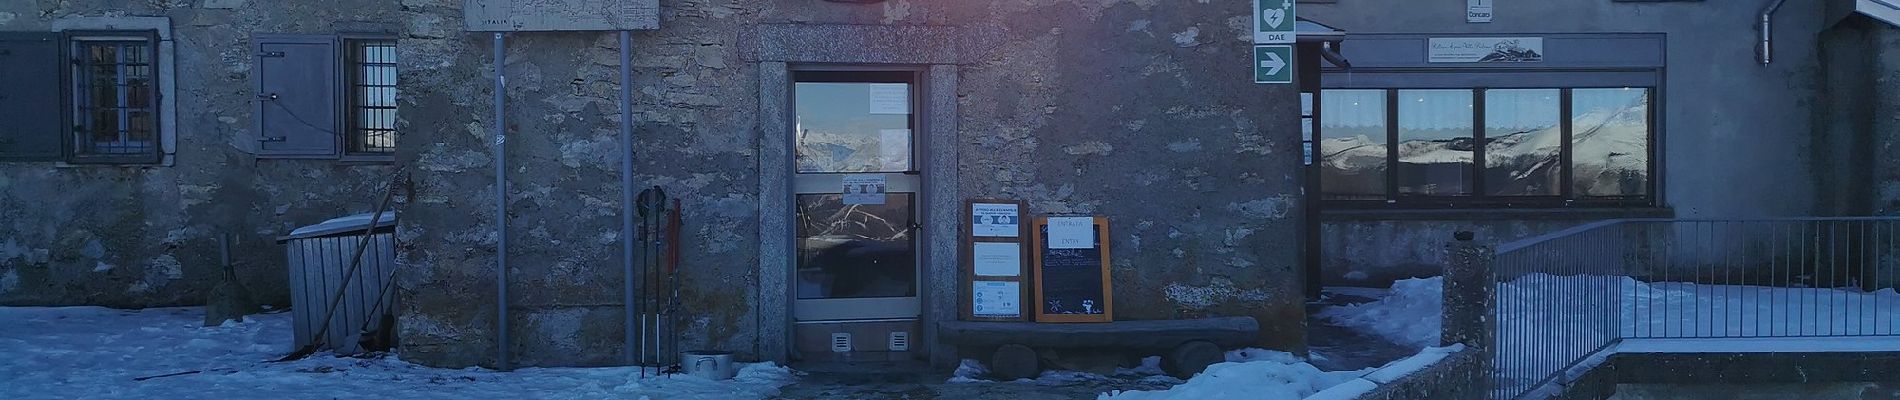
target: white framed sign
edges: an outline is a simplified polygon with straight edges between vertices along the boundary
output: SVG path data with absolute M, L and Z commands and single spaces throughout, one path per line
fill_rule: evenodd
M 976 316 L 985 317 L 1017 317 L 1022 315 L 1021 302 L 1021 286 L 1019 282 L 1009 281 L 974 281 L 971 288 L 972 300 L 971 313 Z
M 1008 242 L 973 242 L 972 255 L 973 271 L 978 276 L 1012 277 L 1021 275 L 1022 265 L 1022 248 L 1020 243 Z
M 1017 203 L 971 203 L 972 219 L 972 235 L 978 237 L 1018 237 L 1020 233 L 1020 215 Z
M 1542 62 L 1544 56 L 1543 37 L 1465 37 L 1463 38 L 1429 38 L 1428 43 L 1428 63 L 1501 63 Z

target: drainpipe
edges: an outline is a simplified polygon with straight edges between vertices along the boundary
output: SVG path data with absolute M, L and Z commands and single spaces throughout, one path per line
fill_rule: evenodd
M 1760 12 L 1758 21 L 1759 41 L 1757 49 L 1759 63 L 1763 65 L 1769 65 L 1772 61 L 1772 17 L 1786 0 L 1773 0 Z
M 506 222 L 508 218 L 506 208 L 507 201 L 505 156 L 506 128 L 504 117 L 505 85 L 504 62 L 505 58 L 504 33 L 493 33 L 494 71 L 494 112 L 495 132 L 494 147 L 495 159 L 496 211 L 496 224 L 497 243 L 496 248 L 497 270 L 497 340 L 498 344 L 497 369 L 505 371 L 512 369 L 509 364 L 508 315 L 508 283 Z
M 622 225 L 624 289 L 625 337 L 625 355 L 628 365 L 637 365 L 635 350 L 637 343 L 635 327 L 636 312 L 634 308 L 635 290 L 634 196 L 633 187 L 633 141 L 631 123 L 631 92 L 630 51 L 631 43 L 629 31 L 621 30 L 619 34 L 620 68 L 620 97 L 621 115 L 620 124 L 622 163 Z

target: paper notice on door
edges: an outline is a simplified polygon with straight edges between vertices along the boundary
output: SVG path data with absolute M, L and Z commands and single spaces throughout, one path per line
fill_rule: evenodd
M 1022 315 L 1020 302 L 1021 294 L 1019 282 L 991 281 L 972 281 L 972 314 L 976 316 L 989 317 L 1014 317 Z
M 978 276 L 997 276 L 1002 277 L 1017 276 L 1021 274 L 1022 267 L 1021 248 L 1019 243 L 975 242 L 972 251 L 973 271 Z
M 869 114 L 911 114 L 910 103 L 909 84 L 901 83 L 874 83 L 869 85 Z
M 844 176 L 842 185 L 843 203 L 849 205 L 878 205 L 885 204 L 886 188 L 886 181 L 884 176 L 880 174 L 857 174 Z
M 1095 236 L 1093 230 L 1094 217 L 1050 217 L 1047 222 L 1047 241 L 1049 249 L 1087 249 L 1095 247 Z
M 911 140 L 910 129 L 881 129 L 879 141 L 880 152 L 879 161 L 884 171 L 910 171 L 911 149 Z

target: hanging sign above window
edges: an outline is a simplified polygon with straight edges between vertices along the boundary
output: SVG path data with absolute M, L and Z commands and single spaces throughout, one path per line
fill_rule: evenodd
M 1467 23 L 1491 23 L 1493 18 L 1494 0 L 1467 0 Z
M 1544 59 L 1543 37 L 1471 37 L 1469 38 L 1429 38 L 1428 43 L 1428 63 L 1497 63 L 1540 62 Z

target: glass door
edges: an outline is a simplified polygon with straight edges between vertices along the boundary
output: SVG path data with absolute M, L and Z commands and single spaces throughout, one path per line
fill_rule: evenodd
M 793 316 L 799 321 L 832 321 L 918 318 L 920 313 L 916 210 L 920 181 L 915 162 L 915 73 L 906 71 L 795 71 L 793 98 L 796 169 L 793 179 L 797 259 L 795 266 Z

